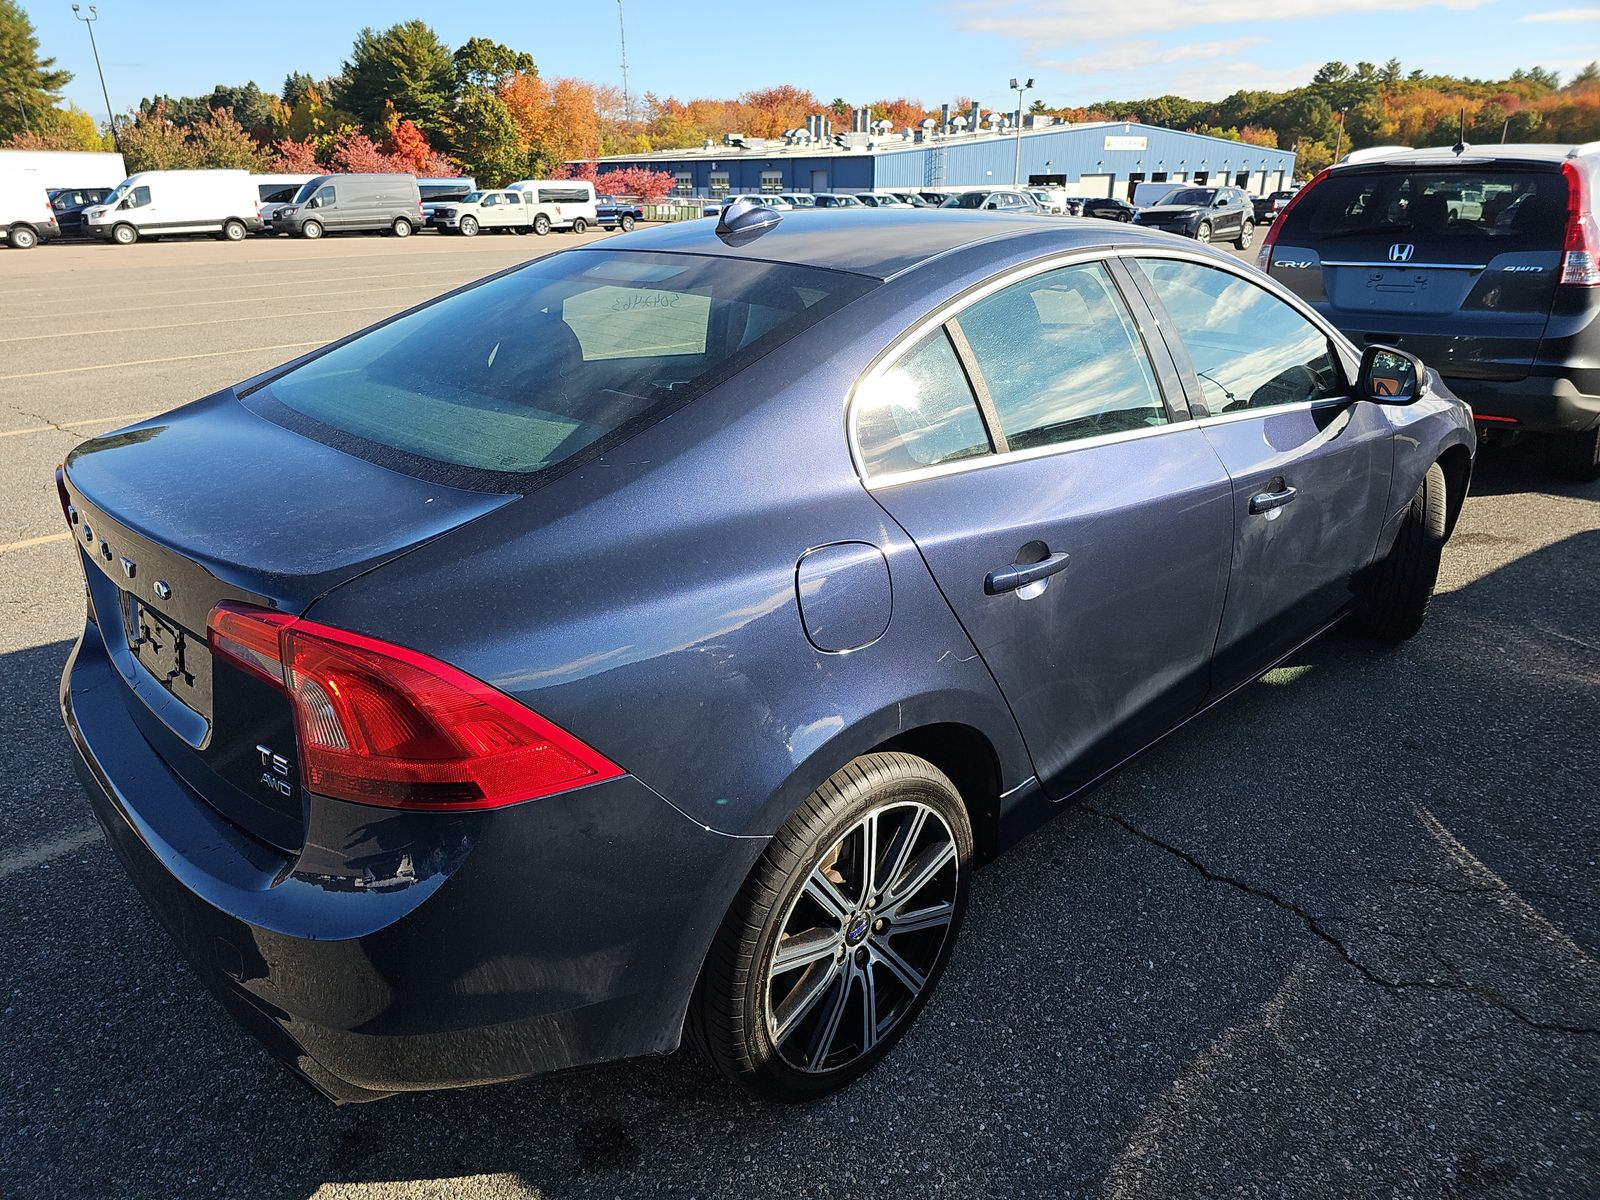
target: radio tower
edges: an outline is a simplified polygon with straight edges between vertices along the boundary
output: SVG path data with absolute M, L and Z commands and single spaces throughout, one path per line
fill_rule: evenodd
M 625 121 L 631 120 L 631 106 L 629 90 L 623 0 L 617 0 L 619 20 L 619 38 L 621 49 L 621 61 L 623 104 L 623 117 Z

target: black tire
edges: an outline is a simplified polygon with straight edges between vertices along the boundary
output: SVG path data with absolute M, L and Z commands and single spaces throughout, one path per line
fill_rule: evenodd
M 1411 502 L 1389 554 L 1374 567 L 1366 595 L 1354 619 L 1356 629 L 1381 642 L 1398 644 L 1414 636 L 1424 623 L 1435 588 L 1447 527 L 1447 485 L 1441 466 L 1432 464 Z
M 550 231 L 551 227 L 551 223 L 548 217 L 544 214 L 539 214 L 534 218 L 533 227 L 534 233 L 540 236 L 546 236 Z
M 1600 479 L 1600 427 L 1586 432 L 1559 435 L 1551 439 L 1549 446 L 1553 467 L 1563 477 L 1582 483 Z
M 223 223 L 220 233 L 221 240 L 233 242 L 241 242 L 247 237 L 247 230 L 243 222 L 236 219 L 229 219 Z
M 304 238 L 312 240 L 320 239 L 324 233 L 324 229 L 320 221 L 309 220 L 304 222 L 300 230 L 300 235 Z
M 112 239 L 115 244 L 126 246 L 135 244 L 139 239 L 139 232 L 136 227 L 125 223 L 114 226 L 112 233 Z
M 1196 235 L 1196 239 L 1202 243 L 1209 243 L 1211 239 L 1211 233 L 1212 227 L 1209 221 L 1201 221 L 1197 228 Z
M 587 230 L 588 224 L 586 220 L 580 217 L 573 220 L 571 228 L 571 232 L 576 235 L 584 234 Z
M 631 232 L 635 226 L 635 218 L 630 214 L 623 214 L 619 219 L 618 223 L 622 232 Z
M 24 224 L 18 224 L 11 227 L 8 232 L 8 243 L 10 247 L 20 250 L 32 249 L 38 244 L 39 240 L 37 233 L 31 226 Z
M 458 231 L 462 236 L 471 237 L 475 236 L 479 231 L 479 225 L 476 219 L 470 216 L 463 216 L 458 223 Z
M 1253 243 L 1254 227 L 1253 221 L 1247 219 L 1241 226 L 1240 234 L 1233 244 L 1237 250 L 1248 250 Z
M 904 1033 L 935 988 L 957 936 L 966 901 L 973 851 L 970 825 L 958 791 L 942 772 L 922 758 L 899 752 L 867 754 L 844 767 L 807 798 L 769 843 L 724 919 L 702 969 L 688 1016 L 687 1035 L 719 1070 L 761 1099 L 799 1103 L 833 1092 L 872 1068 Z M 809 899 L 816 872 L 841 870 L 844 857 L 830 858 L 875 814 L 896 821 L 894 836 L 880 841 L 879 869 L 893 861 L 883 893 L 869 900 L 865 884 L 835 938 L 836 946 L 801 968 L 794 992 L 802 991 L 813 971 L 822 972 L 822 985 L 808 989 L 817 999 L 800 1002 L 790 1031 L 797 1036 L 815 1019 L 804 1041 L 820 1059 L 809 1069 L 786 1060 L 781 1030 L 774 1038 L 778 1005 L 769 1001 L 770 990 L 793 974 L 768 974 L 786 925 Z M 891 934 L 883 930 L 914 897 L 921 906 L 935 885 L 938 889 L 942 939 L 928 949 L 934 929 L 906 930 L 892 957 L 902 966 L 916 956 L 923 981 L 913 993 L 879 955 Z M 826 1022 L 835 1011 L 834 1030 L 859 1039 L 842 1047 L 847 1059 L 829 1068 L 830 1050 L 817 1048 L 816 1028 Z M 893 880 L 910 877 L 917 862 L 943 862 L 927 881 L 894 898 Z M 904 847 L 899 839 L 911 826 L 904 815 L 923 813 L 916 840 Z M 873 1003 L 873 1045 L 863 1035 L 869 996 Z M 852 892 L 854 883 L 839 874 L 839 893 Z M 847 1010 L 857 1019 L 849 1033 L 842 1017 Z M 879 1018 L 884 1001 L 891 1005 L 887 1018 Z
M 395 218 L 391 226 L 391 233 L 398 238 L 405 238 L 411 235 L 414 227 L 412 222 L 403 217 Z

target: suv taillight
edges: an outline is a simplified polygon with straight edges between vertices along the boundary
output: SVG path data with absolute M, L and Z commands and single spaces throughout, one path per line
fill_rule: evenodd
M 1590 193 L 1587 176 L 1579 163 L 1568 161 L 1562 164 L 1562 172 L 1567 185 L 1567 214 L 1564 236 L 1561 285 L 1585 287 L 1600 286 L 1600 232 L 1590 202 Z
M 375 639 L 260 608 L 222 603 L 207 618 L 211 650 L 285 691 L 294 709 L 303 784 L 309 791 L 336 799 L 388 807 L 456 811 L 494 808 L 550 795 L 624 774 L 620 767 L 496 689 L 434 658 Z
M 1264 238 L 1257 259 L 1257 267 L 1265 273 L 1270 270 L 1273 249 L 1279 232 L 1290 212 L 1311 189 L 1315 187 L 1328 176 L 1330 168 L 1324 168 L 1303 187 L 1294 193 L 1277 213 Z

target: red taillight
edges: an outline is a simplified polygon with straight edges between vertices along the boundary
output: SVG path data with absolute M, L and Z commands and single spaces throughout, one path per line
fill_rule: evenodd
M 486 809 L 541 797 L 622 775 L 620 767 L 491 686 L 429 656 L 371 638 L 262 609 L 226 604 L 214 608 L 209 623 L 211 649 L 286 691 L 295 711 L 303 783 L 312 793 L 366 804 L 437 810 Z
M 1562 164 L 1562 172 L 1567 185 L 1567 209 L 1560 285 L 1590 287 L 1600 286 L 1600 230 L 1591 207 L 1587 175 L 1578 163 L 1567 161 Z
M 1277 213 L 1263 239 L 1257 262 L 1258 268 L 1264 272 L 1270 270 L 1273 249 L 1278 235 L 1289 213 L 1308 192 L 1327 177 L 1331 168 L 1324 168 L 1303 187 L 1294 193 Z

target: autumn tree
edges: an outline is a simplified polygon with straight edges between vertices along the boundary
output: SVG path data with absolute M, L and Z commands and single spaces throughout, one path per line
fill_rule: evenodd
M 119 124 L 120 145 L 129 173 L 151 170 L 189 169 L 201 166 L 199 151 L 188 141 L 187 130 L 172 120 L 164 105 L 158 104 L 152 111 L 137 113 L 129 123 Z
M 304 174 L 321 172 L 322 167 L 317 158 L 317 147 L 310 139 L 296 140 L 285 138 L 273 144 L 273 156 L 270 163 L 270 169 L 275 172 Z
M 334 171 L 346 173 L 410 173 L 410 167 L 406 161 L 385 151 L 380 145 L 358 130 L 348 130 L 336 140 L 328 156 L 329 164 Z
M 46 109 L 33 120 L 31 131 L 18 134 L 3 144 L 10 148 L 44 150 L 83 151 L 101 151 L 113 149 L 108 134 L 103 134 L 93 116 L 71 104 L 61 108 Z
M 406 169 L 415 175 L 425 177 L 452 176 L 457 166 L 450 158 L 431 147 L 425 134 L 411 120 L 402 120 L 395 128 L 386 145 L 386 149 L 395 157 L 409 164 Z
M 200 166 L 208 168 L 262 171 L 269 160 L 267 152 L 256 142 L 233 115 L 232 110 L 224 108 L 212 112 L 209 117 L 191 128 L 191 139 Z
M 72 77 L 70 72 L 55 68 L 55 58 L 40 57 L 38 42 L 32 22 L 15 0 L 0 0 L 0 142 L 22 132 L 46 133 L 48 127 L 39 124 L 45 112 L 56 107 L 62 90 Z
M 512 77 L 498 92 L 518 130 L 520 142 L 527 155 L 530 174 L 549 174 L 567 162 L 594 157 L 598 151 L 599 129 L 593 87 L 584 81 L 572 78 L 545 79 L 539 76 L 519 74 Z
M 443 131 L 455 89 L 455 68 L 450 51 L 431 28 L 421 20 L 409 20 L 378 33 L 370 27 L 363 28 L 355 40 L 350 59 L 343 64 L 343 81 L 337 100 L 372 130 L 390 106 L 431 134 Z

